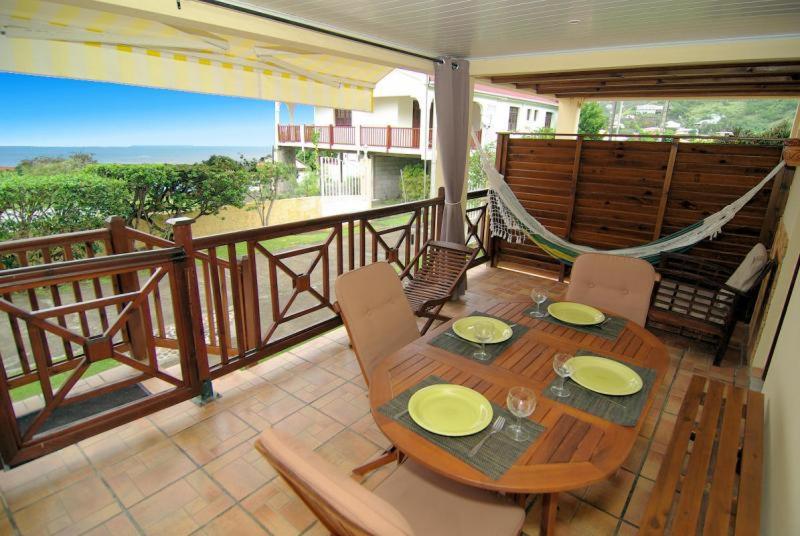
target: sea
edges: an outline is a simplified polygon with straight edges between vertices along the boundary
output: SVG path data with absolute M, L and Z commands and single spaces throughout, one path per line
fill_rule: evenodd
M 99 163 L 194 163 L 202 161 L 213 155 L 223 155 L 237 159 L 242 155 L 246 158 L 257 158 L 272 155 L 272 146 L 200 146 L 158 145 L 154 146 L 136 145 L 134 146 L 60 146 L 56 147 L 18 146 L 0 146 L 0 167 L 15 167 L 20 161 L 41 156 L 52 157 L 67 156 L 73 153 L 90 153 Z

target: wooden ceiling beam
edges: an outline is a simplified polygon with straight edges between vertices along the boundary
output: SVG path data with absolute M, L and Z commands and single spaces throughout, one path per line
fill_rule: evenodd
M 721 84 L 725 85 L 736 84 L 790 83 L 800 82 L 800 74 L 796 75 L 767 75 L 731 77 L 666 78 L 648 78 L 628 80 L 624 79 L 615 79 L 588 81 L 544 81 L 540 83 L 533 83 L 515 84 L 518 89 L 532 89 L 542 92 L 539 88 L 546 88 L 551 89 L 551 94 L 553 88 L 572 89 L 585 88 L 590 89 L 594 88 L 631 87 L 650 87 L 654 86 L 663 87 L 678 85 L 694 85 L 703 86 L 711 84 Z
M 737 96 L 744 97 L 762 97 L 766 96 L 781 97 L 800 97 L 800 85 L 792 89 L 779 89 L 775 88 L 765 89 L 730 89 L 710 88 L 703 90 L 697 88 L 674 90 L 661 89 L 649 92 L 640 90 L 618 91 L 605 93 L 578 91 L 555 93 L 555 98 L 600 98 L 607 100 L 624 98 L 628 99 L 637 98 L 651 98 L 656 97 L 660 98 L 713 97 Z
M 532 84 L 548 81 L 556 81 L 571 82 L 616 79 L 628 79 L 653 78 L 664 79 L 669 78 L 745 76 L 772 75 L 791 75 L 800 73 L 800 62 L 796 61 L 753 64 L 704 65 L 654 68 L 642 68 L 595 71 L 575 71 L 495 76 L 490 79 L 494 83 Z

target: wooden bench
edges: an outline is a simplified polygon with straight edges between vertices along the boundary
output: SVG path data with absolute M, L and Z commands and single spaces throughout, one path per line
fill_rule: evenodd
M 738 536 L 758 535 L 762 484 L 762 466 L 764 399 L 762 394 L 698 376 L 693 376 L 676 421 L 675 428 L 640 526 L 640 534 L 709 535 L 726 535 L 732 533 Z

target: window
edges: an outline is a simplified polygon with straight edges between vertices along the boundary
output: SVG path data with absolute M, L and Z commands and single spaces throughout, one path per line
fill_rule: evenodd
M 544 127 L 546 128 L 550 128 L 552 123 L 553 113 L 551 112 L 546 112 L 545 114 L 545 118 Z
M 529 121 L 531 120 L 531 109 L 527 109 L 526 114 L 526 120 Z
M 352 126 L 352 110 L 335 109 L 335 126 L 343 126 L 348 127 Z
M 534 110 L 534 118 L 533 116 L 534 122 L 538 120 L 539 110 L 537 109 L 538 110 Z
M 509 110 L 508 131 L 512 131 L 512 132 L 517 130 L 517 123 L 519 111 L 519 107 L 512 106 Z

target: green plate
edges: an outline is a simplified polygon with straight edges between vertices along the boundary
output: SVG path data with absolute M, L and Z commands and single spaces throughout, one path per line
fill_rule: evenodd
M 484 396 L 474 390 L 460 385 L 448 384 L 438 384 L 423 388 L 413 394 L 408 403 L 408 411 L 411 418 L 421 427 L 433 433 L 446 436 L 464 436 L 474 434 L 486 428 L 492 420 L 493 414 L 492 406 Z
M 452 326 L 453 331 L 460 337 L 469 341 L 478 343 L 482 342 L 476 338 L 474 333 L 476 325 L 482 323 L 487 323 L 492 327 L 493 335 L 490 340 L 486 341 L 487 344 L 493 344 L 503 342 L 511 338 L 513 334 L 513 330 L 510 326 L 503 322 L 494 318 L 478 316 L 472 316 L 459 319 Z
M 642 379 L 634 370 L 616 361 L 597 356 L 575 356 L 568 362 L 572 369 L 571 379 L 587 389 L 603 394 L 618 396 L 634 394 L 642 389 L 643 385 Z
M 594 325 L 603 322 L 606 318 L 604 314 L 599 310 L 593 307 L 579 303 L 569 302 L 557 302 L 548 306 L 548 313 L 555 318 L 563 322 L 576 325 L 585 326 Z

